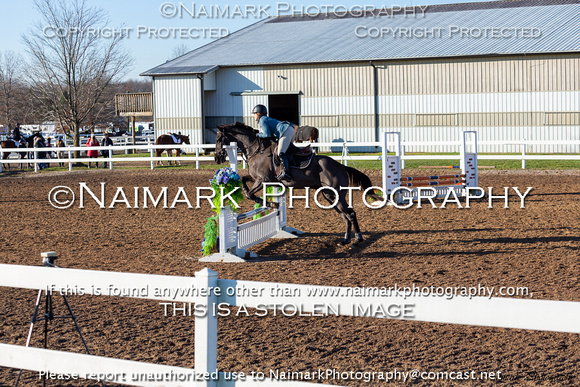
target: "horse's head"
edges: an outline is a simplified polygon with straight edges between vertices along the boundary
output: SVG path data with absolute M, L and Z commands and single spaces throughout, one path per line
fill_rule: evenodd
M 225 133 L 225 128 L 229 125 L 222 125 L 218 126 L 217 125 L 216 144 L 214 156 L 214 159 L 217 164 L 222 164 L 226 162 L 227 158 L 227 153 L 224 148 L 224 145 L 227 145 L 227 139 Z
M 186 136 L 182 135 L 181 138 L 182 142 L 186 144 L 190 144 L 190 141 L 189 136 Z
M 257 131 L 241 122 L 237 122 L 232 125 L 221 125 L 217 126 L 216 144 L 214 160 L 220 164 L 225 162 L 227 159 L 227 154 L 223 147 L 230 144 L 232 142 L 236 142 L 240 150 L 244 153 L 252 143 L 256 141 L 256 133 Z

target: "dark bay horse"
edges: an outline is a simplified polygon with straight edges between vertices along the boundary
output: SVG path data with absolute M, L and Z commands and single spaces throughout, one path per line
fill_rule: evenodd
M 173 136 L 179 138 L 181 142 L 178 144 L 190 144 L 189 136 L 180 135 L 177 134 L 173 135 L 162 135 L 157 138 L 155 145 L 173 145 L 179 143 L 175 142 Z M 170 148 L 165 149 L 155 149 L 156 157 L 161 157 L 162 153 L 166 152 L 168 157 L 171 157 L 172 150 L 175 150 L 175 157 L 179 157 L 180 149 Z M 157 162 L 162 165 L 162 161 Z M 171 161 L 169 163 L 171 166 Z M 175 164 L 177 165 L 177 160 Z
M 19 147 L 16 141 L 11 140 L 7 140 L 5 141 L 0 142 L 0 147 L 2 148 L 3 152 L 2 156 L 2 160 L 6 160 L 12 152 L 6 150 L 12 149 L 19 148 Z M 6 164 L 5 163 L 6 169 L 10 169 L 10 164 Z M 18 151 L 18 155 L 20 159 L 22 158 L 22 154 Z
M 348 190 L 341 190 L 340 187 L 360 187 L 364 190 L 372 186 L 370 178 L 356 169 L 344 166 L 330 157 L 316 155 L 308 167 L 304 169 L 290 168 L 291 182 L 283 184 L 297 188 L 304 188 L 308 187 L 315 189 L 322 187 L 333 187 L 338 193 L 338 201 L 334 209 L 339 213 L 346 223 L 346 232 L 341 244 L 348 244 L 351 240 L 351 232 L 354 227 L 355 237 L 354 245 L 360 243 L 363 239 L 354 209 L 349 207 L 346 198 Z M 218 131 L 216 137 L 215 160 L 219 164 L 226 162 L 227 154 L 223 146 L 235 142 L 248 164 L 249 176 L 242 177 L 243 190 L 246 197 L 261 204 L 262 200 L 255 195 L 262 190 L 263 182 L 278 182 L 272 160 L 275 148 L 277 144 L 269 139 L 258 139 L 254 129 L 239 122 L 232 125 L 222 125 L 217 127 Z M 329 203 L 333 204 L 335 200 L 335 194 L 329 190 L 323 190 L 322 194 Z M 378 200 L 384 200 L 373 193 L 369 195 Z M 246 182 L 253 181 L 253 186 L 249 189 Z

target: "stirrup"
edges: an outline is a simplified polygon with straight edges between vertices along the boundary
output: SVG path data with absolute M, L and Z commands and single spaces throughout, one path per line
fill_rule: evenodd
M 276 177 L 280 181 L 286 181 L 290 182 L 292 179 L 289 174 L 285 173 L 282 173 Z

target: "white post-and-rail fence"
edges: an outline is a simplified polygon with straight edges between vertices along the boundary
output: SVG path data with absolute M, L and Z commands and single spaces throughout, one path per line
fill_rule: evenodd
M 274 190 L 272 200 L 276 204 L 276 208 L 268 207 L 259 208 L 239 215 L 229 207 L 220 208 L 219 221 L 219 239 L 218 252 L 199 260 L 203 262 L 246 262 L 245 258 L 254 258 L 258 255 L 245 249 L 271 238 L 281 239 L 286 238 L 295 238 L 304 232 L 287 225 L 287 216 L 286 195 L 279 195 L 279 187 L 273 187 Z M 233 142 L 224 147 L 227 153 L 231 169 L 237 173 L 237 144 Z M 239 222 L 255 217 L 257 215 L 261 216 L 241 224 Z
M 200 169 L 200 161 L 207 161 L 214 162 L 213 156 L 200 156 L 204 149 L 215 149 L 214 145 L 183 144 L 165 145 L 157 145 L 151 144 L 147 145 L 100 146 L 90 147 L 83 146 L 78 147 L 24 148 L 0 148 L 0 173 L 3 169 L 3 164 L 34 164 L 35 171 L 38 172 L 38 164 L 43 163 L 63 163 L 67 164 L 71 172 L 74 163 L 87 163 L 89 162 L 108 163 L 108 168 L 113 170 L 113 163 L 133 162 L 150 162 L 150 168 L 154 170 L 156 161 L 196 161 L 196 169 Z M 176 156 L 166 157 L 155 157 L 155 149 L 190 149 L 195 148 L 195 155 Z M 150 153 L 149 157 L 113 157 L 113 151 L 134 150 L 148 151 Z M 99 157 L 95 158 L 84 157 L 78 158 L 73 157 L 75 151 L 84 152 L 88 150 L 97 150 L 99 153 Z M 2 161 L 3 153 L 18 153 L 23 155 L 25 153 L 31 153 L 34 157 L 30 159 L 16 158 L 10 158 Z M 38 159 L 38 152 L 52 152 L 57 154 L 62 153 L 66 154 L 64 158 L 54 158 Z M 102 150 L 109 151 L 109 157 L 100 157 Z
M 462 142 L 460 150 L 461 174 L 453 174 L 413 177 L 405 177 L 401 175 L 403 159 L 402 154 L 401 136 L 400 132 L 381 132 L 382 154 L 382 182 L 385 197 L 390 197 L 393 192 L 393 200 L 398 203 L 403 203 L 406 198 L 413 200 L 424 194 L 420 191 L 428 190 L 432 192 L 431 198 L 445 198 L 454 193 L 456 197 L 465 196 L 467 187 L 478 187 L 478 168 L 477 135 L 476 131 L 463 131 L 462 136 Z M 388 148 L 392 144 L 395 150 L 395 156 L 388 156 Z M 396 140 L 392 143 L 387 142 L 389 136 L 395 136 Z M 471 144 L 467 138 L 471 136 Z
M 165 157 L 158 158 L 153 156 L 156 148 L 164 149 L 168 146 L 142 145 L 125 145 L 109 147 L 93 147 L 97 150 L 106 149 L 111 151 L 109 158 L 98 158 L 99 162 L 109 162 L 109 168 L 113 168 L 111 163 L 136 162 L 150 162 L 153 170 L 155 161 L 195 161 L 198 169 L 201 161 L 213 161 L 213 157 L 200 155 L 203 149 L 212 149 L 216 146 L 209 144 L 182 144 L 180 145 L 171 145 L 172 149 L 178 148 L 183 149 L 195 149 L 195 156 Z M 574 154 L 529 154 L 525 151 L 527 146 L 540 145 L 580 145 L 580 141 L 576 140 L 564 141 L 542 140 L 525 140 L 515 141 L 479 141 L 479 145 L 495 145 L 508 146 L 521 145 L 522 151 L 520 155 L 510 154 L 492 154 L 478 155 L 479 160 L 522 160 L 522 169 L 526 169 L 526 160 L 540 160 L 551 161 L 555 160 L 572 161 L 580 161 L 580 155 Z M 34 148 L 0 149 L 0 173 L 4 164 L 21 164 L 24 160 L 12 159 L 2 160 L 2 152 L 33 152 L 37 151 L 56 152 L 64 152 L 68 155 L 63 159 L 56 159 L 38 160 L 34 159 L 24 161 L 31 164 L 61 162 L 69 164 L 69 170 L 72 170 L 72 164 L 78 162 L 94 162 L 94 158 L 72 158 L 72 151 L 86 151 L 89 147 L 84 147 L 46 148 Z M 315 143 L 309 144 L 315 148 L 342 147 L 342 156 L 330 156 L 346 165 L 350 161 L 362 160 L 377 161 L 383 160 L 381 155 L 351 155 L 347 149 L 354 147 L 374 147 L 380 151 L 383 142 L 348 142 Z M 406 146 L 461 146 L 461 142 L 445 141 L 402 141 L 401 158 L 401 169 L 405 168 L 404 164 L 405 160 L 461 160 L 463 156 L 444 154 L 418 155 L 407 155 L 403 152 Z M 149 151 L 150 157 L 112 157 L 112 150 L 133 150 L 131 149 Z M 245 169 L 245 161 L 239 158 L 243 163 Z M 304 144 L 297 144 L 298 147 Z
M 0 286 L 38 290 L 57 289 L 103 289 L 103 295 L 108 295 L 105 289 L 125 289 L 132 297 L 172 303 L 195 303 L 203 305 L 204 310 L 212 311 L 217 304 L 249 308 L 274 309 L 287 315 L 329 315 L 386 318 L 416 321 L 575 333 L 580 333 L 580 302 L 503 298 L 473 297 L 457 297 L 453 298 L 413 295 L 405 297 L 399 295 L 387 296 L 372 295 L 365 297 L 356 296 L 356 288 L 317 286 L 218 279 L 217 273 L 207 268 L 195 273 L 195 277 L 187 277 L 27 266 L 0 264 Z M 133 374 L 172 373 L 178 375 L 211 374 L 217 371 L 217 315 L 210 313 L 195 316 L 195 369 L 190 369 L 81 354 L 4 344 L 0 344 L 0 366 L 37 371 L 49 370 L 58 374 L 77 374 L 84 379 L 91 375 L 127 374 L 129 381 L 116 380 L 116 384 L 146 386 L 299 386 L 312 384 L 298 381 L 284 382 L 270 379 L 258 380 L 247 376 L 245 380 L 227 381 L 221 371 L 219 380 L 205 380 L 194 382 L 137 382 L 130 380 Z M 155 296 L 153 289 L 181 289 L 190 291 L 169 295 Z M 381 305 L 383 313 L 360 313 L 377 309 Z M 412 315 L 392 311 L 410 310 Z M 77 317 L 82 328 L 83 317 Z M 315 287 L 319 295 L 311 295 Z M 149 289 L 145 295 L 143 288 Z

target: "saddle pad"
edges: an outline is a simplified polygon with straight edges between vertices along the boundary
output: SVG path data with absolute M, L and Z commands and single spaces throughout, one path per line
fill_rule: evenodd
M 308 156 L 300 156 L 294 155 L 288 157 L 289 163 L 290 168 L 299 169 L 305 169 L 309 167 L 311 163 L 315 153 L 312 153 Z M 280 160 L 278 156 L 275 154 L 272 158 L 275 171 L 277 176 L 280 175 L 282 169 Z

